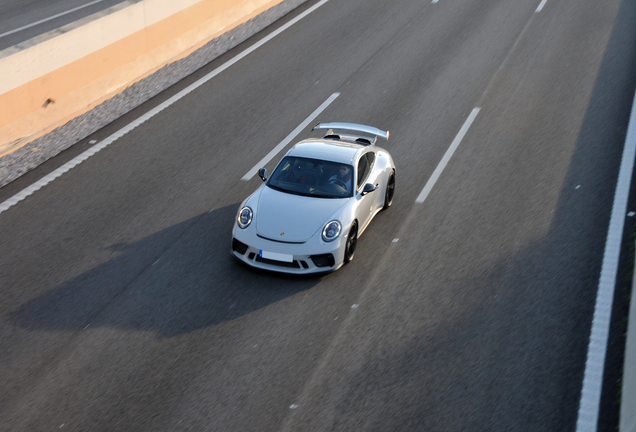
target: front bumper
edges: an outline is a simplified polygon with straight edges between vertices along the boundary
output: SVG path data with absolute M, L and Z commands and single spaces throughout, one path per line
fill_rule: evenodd
M 234 226 L 231 252 L 234 257 L 251 266 L 266 270 L 294 274 L 304 274 L 321 273 L 334 271 L 342 266 L 344 257 L 344 248 L 343 233 L 338 239 L 328 243 L 314 237 L 302 244 L 286 243 L 270 240 L 257 236 L 253 227 L 243 230 Z M 266 258 L 261 256 L 261 251 L 271 252 L 277 254 L 293 255 L 293 261 L 289 262 Z

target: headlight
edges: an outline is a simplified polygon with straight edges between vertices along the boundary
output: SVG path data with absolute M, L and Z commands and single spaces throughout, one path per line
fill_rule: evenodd
M 243 229 L 248 227 L 251 222 L 253 217 L 253 213 L 251 209 L 251 208 L 246 206 L 241 209 L 238 214 L 237 219 L 237 223 L 239 227 Z
M 340 222 L 334 220 L 327 223 L 324 228 L 322 234 L 322 239 L 327 242 L 335 240 L 339 235 L 341 231 L 341 226 Z

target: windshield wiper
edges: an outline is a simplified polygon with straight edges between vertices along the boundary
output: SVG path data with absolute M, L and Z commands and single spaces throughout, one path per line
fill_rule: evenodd
M 282 187 L 273 185 L 268 183 L 267 186 L 275 190 L 277 190 L 285 193 L 303 196 L 313 196 L 313 195 L 296 191 L 283 188 Z
M 275 190 L 277 190 L 286 193 L 291 193 L 290 191 L 281 187 L 273 185 L 268 183 L 267 186 Z
M 344 198 L 344 197 L 329 195 L 313 194 L 310 196 L 321 198 L 333 199 Z

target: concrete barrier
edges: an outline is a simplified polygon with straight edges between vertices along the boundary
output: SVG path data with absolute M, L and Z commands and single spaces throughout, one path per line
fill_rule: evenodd
M 246 22 L 261 13 L 283 2 L 282 0 L 150 0 L 127 1 L 107 11 L 34 40 L 0 52 L 0 158 L 87 111 L 168 64 L 183 58 L 220 35 Z

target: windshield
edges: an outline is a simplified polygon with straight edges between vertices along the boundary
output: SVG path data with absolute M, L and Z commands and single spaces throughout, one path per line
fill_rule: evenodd
M 324 198 L 343 198 L 352 196 L 353 169 L 351 165 L 316 159 L 286 156 L 279 164 L 267 182 L 267 186 L 273 189 L 292 194 Z

